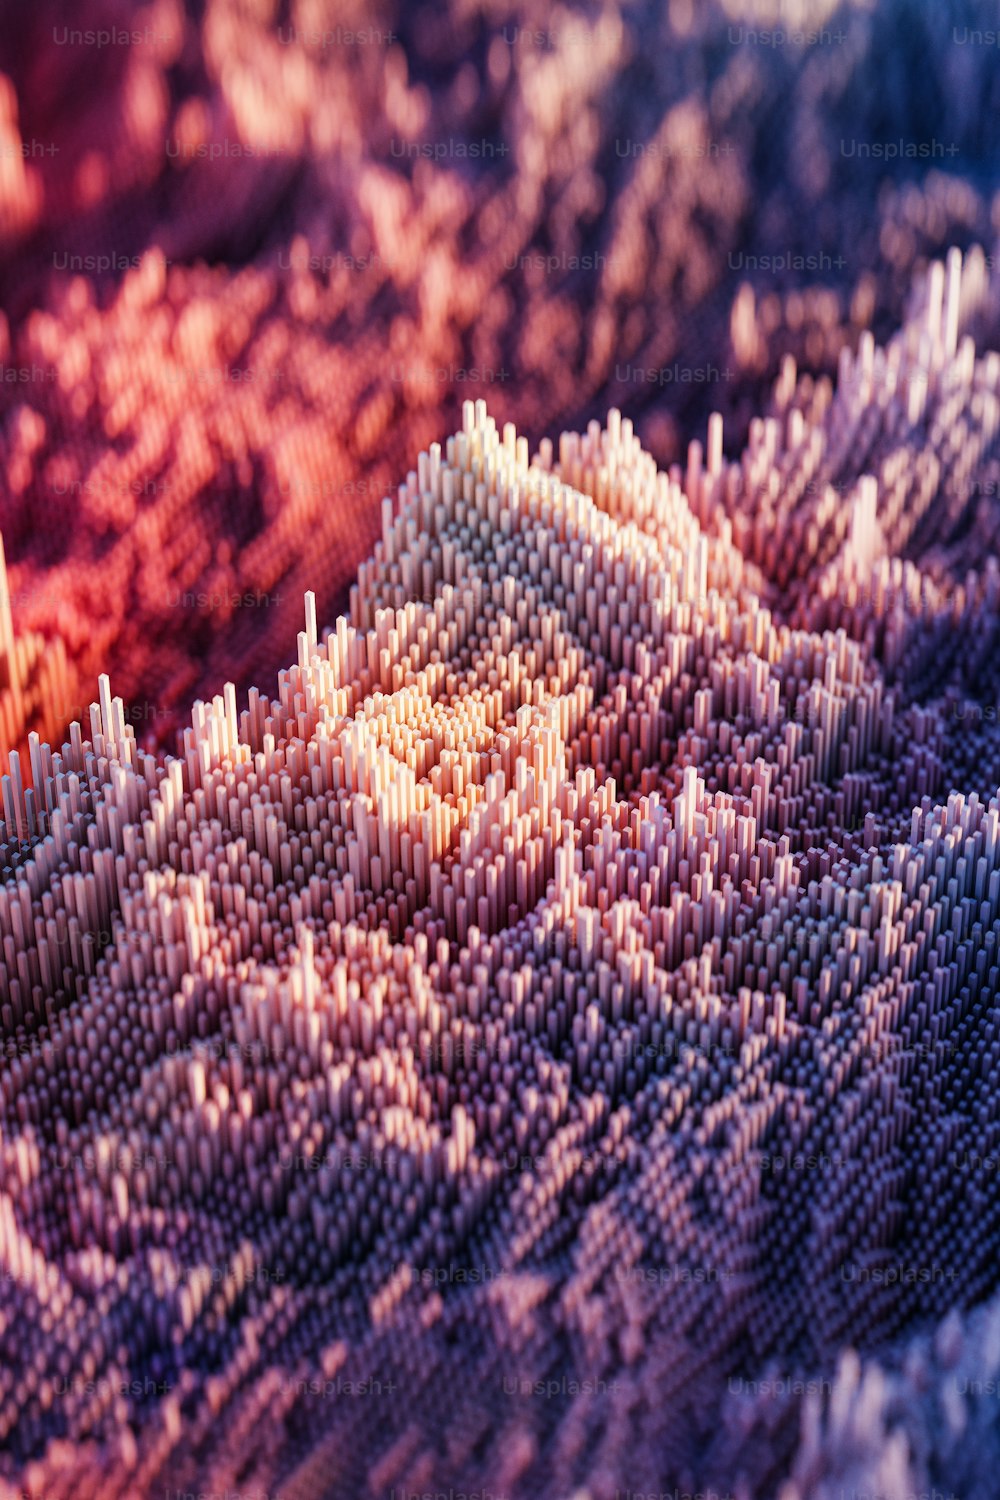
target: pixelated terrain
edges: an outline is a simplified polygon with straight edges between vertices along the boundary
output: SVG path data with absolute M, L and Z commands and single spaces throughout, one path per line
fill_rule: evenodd
M 398 1499 L 425 1494 L 503 1499 L 994 1500 L 999 1363 L 1000 921 L 1000 280 L 996 267 L 997 54 L 983 6 L 910 3 L 517 5 L 120 4 L 10 8 L 0 57 L 0 1500 Z

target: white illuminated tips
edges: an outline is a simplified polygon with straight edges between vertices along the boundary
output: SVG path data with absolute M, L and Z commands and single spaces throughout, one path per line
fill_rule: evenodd
M 494 1493 L 542 1495 L 538 1463 L 552 1464 L 554 1495 L 630 1466 L 623 1413 L 653 1414 L 657 1453 L 699 1417 L 719 1424 L 721 1464 L 746 1440 L 771 1442 L 772 1394 L 756 1387 L 745 1426 L 728 1375 L 835 1369 L 836 1350 L 892 1339 L 989 1290 L 996 1254 L 988 1108 L 1000 960 L 1000 828 L 995 721 L 954 694 L 969 661 L 993 695 L 998 567 L 991 556 L 954 579 L 936 484 L 952 503 L 995 437 L 997 364 L 971 354 L 962 328 L 986 295 L 977 262 L 948 260 L 889 346 L 863 335 L 834 388 L 803 380 L 789 359 L 741 454 L 726 458 L 721 416 L 663 473 L 621 412 L 537 448 L 467 401 L 460 431 L 421 454 L 381 513 L 381 535 L 342 616 L 319 632 L 315 593 L 306 593 L 294 657 L 273 686 L 196 701 L 176 755 L 144 754 L 106 675 L 89 716 L 60 749 L 29 736 L 30 787 L 15 747 L 2 786 L 0 1143 L 0 1262 L 14 1273 L 0 1309 L 18 1338 L 0 1342 L 0 1441 L 53 1441 L 33 1489 L 70 1500 L 58 1465 L 94 1452 L 96 1495 L 115 1442 L 171 1487 L 189 1484 L 185 1454 L 210 1450 L 212 1486 L 248 1485 L 247 1450 L 270 1412 L 252 1479 L 309 1474 L 288 1433 L 322 1434 L 322 1493 L 354 1493 L 358 1431 L 371 1492 L 422 1493 L 443 1460 L 472 1475 L 487 1433 Z M 816 1410 L 834 1433 L 856 1436 L 882 1397 L 848 1359 Z M 150 1368 L 171 1385 L 144 1404 L 116 1389 L 103 1404 L 85 1386 Z M 356 1380 L 394 1385 L 384 1407 L 358 1406 Z M 761 337 L 750 298 L 735 319 L 750 356 Z M 939 1280 L 873 1280 L 872 1272 L 926 1266 Z M 621 1392 L 562 1389 L 572 1378 L 619 1382 Z M 970 1079 L 984 1084 L 973 1112 L 959 1108 Z M 956 1124 L 944 1152 L 934 1112 Z

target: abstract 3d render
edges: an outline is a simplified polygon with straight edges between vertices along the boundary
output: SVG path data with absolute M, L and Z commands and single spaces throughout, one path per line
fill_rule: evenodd
M 991 187 L 997 53 L 981 6 L 672 0 L 666 5 L 368 7 L 88 2 L 78 17 L 18 9 L 0 52 L 0 302 L 0 1500 L 997 1500 L 1000 1457 L 1000 351 L 1000 197 Z

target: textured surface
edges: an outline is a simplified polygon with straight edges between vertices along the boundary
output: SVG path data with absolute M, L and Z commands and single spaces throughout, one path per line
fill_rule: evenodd
M 749 30 L 795 24 L 791 6 L 748 0 L 382 5 L 82 1 L 74 15 L 43 0 L 9 9 L 0 32 L 0 734 L 0 1358 L 0 1500 L 384 1499 L 475 1491 L 508 1499 L 995 1500 L 1000 1338 L 998 1283 L 998 609 L 1000 285 L 994 272 L 997 51 L 961 35 L 995 22 L 966 0 L 802 7 L 826 40 L 774 45 Z M 137 45 L 74 43 L 72 27 L 145 27 Z
M 139 7 L 103 0 L 66 7 L 37 0 L 4 16 L 0 63 L 12 86 L 0 92 L 0 369 L 0 524 L 11 574 L 15 628 L 31 660 L 64 658 L 28 695 L 11 730 L 22 747 L 31 728 L 57 743 L 90 701 L 98 673 L 109 672 L 141 741 L 171 747 L 195 697 L 271 681 L 293 652 L 305 588 L 332 619 L 379 531 L 379 504 L 419 451 L 458 425 L 463 397 L 486 395 L 498 424 L 512 419 L 532 444 L 620 407 L 661 465 L 681 458 L 714 409 L 725 413 L 730 441 L 742 441 L 788 351 L 817 379 L 868 326 L 883 340 L 901 319 L 912 273 L 950 245 L 992 247 L 997 224 L 992 173 L 999 106 L 995 49 L 954 43 L 956 27 L 984 25 L 981 4 L 886 0 L 876 6 L 813 4 L 802 11 L 827 39 L 812 46 L 760 44 L 791 12 L 776 0 L 648 0 L 625 7 L 603 0 L 570 10 L 531 3 L 288 4 L 224 0 Z M 150 36 L 138 46 L 72 44 L 74 30 L 129 26 Z M 858 159 L 871 142 L 927 148 L 922 158 Z M 733 306 L 755 305 L 756 337 L 733 339 Z
M 4 1435 L 45 1494 L 130 1493 L 236 1488 L 303 1496 L 482 1487 L 533 1497 L 694 1488 L 764 1496 L 787 1474 L 793 1495 L 954 1487 L 949 1436 L 979 1409 L 954 1369 L 993 1370 L 993 1325 L 948 1325 L 934 1349 L 903 1354 L 912 1329 L 988 1298 L 996 1282 L 996 997 L 1000 866 L 996 721 L 996 559 L 976 565 L 965 500 L 922 519 L 922 495 L 972 491 L 996 427 L 999 359 L 977 356 L 965 330 L 997 297 L 980 256 L 932 270 L 895 340 L 842 357 L 837 396 L 808 399 L 789 364 L 740 464 L 725 461 L 719 421 L 682 476 L 659 473 L 619 414 L 528 459 L 527 444 L 468 404 L 462 433 L 427 452 L 383 513 L 382 537 L 336 626 L 318 633 L 310 595 L 296 664 L 281 674 L 277 696 L 196 706 L 180 760 L 144 755 L 110 690 L 58 756 L 34 744 L 36 798 L 5 777 L 4 1031 L 13 1041 L 3 1075 Z M 872 1375 L 859 1384 L 851 1347 L 886 1357 L 941 1410 L 927 1423 Z M 964 1457 L 961 1495 L 991 1494 L 988 1464 Z M 899 560 L 925 527 L 925 567 Z

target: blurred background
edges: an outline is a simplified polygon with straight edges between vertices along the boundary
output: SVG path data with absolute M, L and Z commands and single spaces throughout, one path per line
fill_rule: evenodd
M 56 743 L 96 696 L 97 673 L 107 671 L 143 743 L 170 746 L 195 697 L 262 684 L 294 658 L 305 588 L 316 590 L 321 625 L 345 607 L 350 582 L 378 532 L 380 506 L 426 446 L 457 427 L 464 398 L 483 396 L 497 422 L 514 421 L 532 445 L 620 406 L 661 465 L 682 461 L 714 410 L 723 412 L 726 454 L 736 457 L 789 352 L 818 385 L 835 376 L 839 351 L 870 327 L 882 339 L 899 323 L 921 267 L 952 244 L 992 251 L 1000 224 L 996 181 L 1000 83 L 997 7 L 954 0 L 589 0 L 572 8 L 527 0 L 339 1 L 5 0 L 0 31 L 0 516 L 7 584 L 0 592 L 0 752 L 23 746 L 32 728 Z

